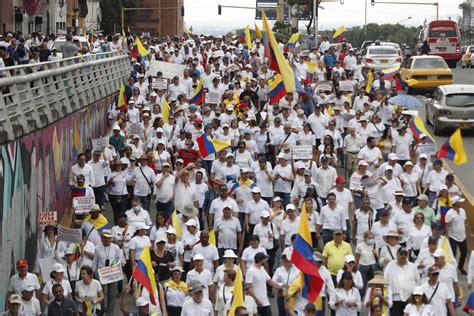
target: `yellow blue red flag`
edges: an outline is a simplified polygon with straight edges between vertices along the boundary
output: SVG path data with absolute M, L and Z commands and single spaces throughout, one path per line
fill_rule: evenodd
M 430 134 L 426 128 L 426 127 L 422 119 L 418 116 L 417 116 L 412 119 L 412 120 L 409 125 L 411 131 L 416 140 L 420 140 L 420 137 L 422 133 L 426 136 L 428 143 L 435 143 L 434 139 Z
M 341 26 L 334 32 L 333 37 L 334 38 L 336 38 L 343 34 L 345 31 L 345 26 L 343 26 L 345 25 Z
M 137 262 L 132 273 L 132 277 L 138 282 L 143 285 L 143 287 L 147 289 L 150 294 L 150 299 L 153 305 L 158 305 L 155 298 L 157 293 L 157 289 L 156 285 L 155 276 L 151 261 L 150 251 L 148 246 L 146 246 L 141 255 L 139 260 Z
M 459 127 L 441 147 L 438 156 L 440 158 L 445 158 L 452 161 L 456 164 L 463 164 L 468 162 L 467 155 L 465 151 L 460 128 Z

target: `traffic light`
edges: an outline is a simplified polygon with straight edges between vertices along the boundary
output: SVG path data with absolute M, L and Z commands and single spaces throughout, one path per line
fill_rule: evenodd
M 218 5 L 218 15 L 221 15 L 222 13 L 222 9 L 221 5 Z
M 374 6 L 375 4 L 375 0 L 371 0 L 371 5 Z

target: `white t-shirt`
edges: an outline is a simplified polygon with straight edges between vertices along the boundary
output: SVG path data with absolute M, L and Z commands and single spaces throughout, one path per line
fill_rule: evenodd
M 189 271 L 186 277 L 186 282 L 188 286 L 188 289 L 191 284 L 192 280 L 196 280 L 195 279 L 199 280 L 204 287 L 203 292 L 204 298 L 209 299 L 209 286 L 213 283 L 212 278 L 212 274 L 209 270 L 205 269 L 201 272 L 200 273 L 194 269 L 190 271 Z
M 413 304 L 409 304 L 405 307 L 404 312 L 405 314 L 409 316 L 430 316 L 434 315 L 432 309 L 430 305 L 428 305 L 422 304 L 421 308 L 419 309 Z
M 147 246 L 151 247 L 152 245 L 150 240 L 148 236 L 136 236 L 131 239 L 131 240 L 129 244 L 129 249 L 134 250 L 135 250 L 135 258 L 133 259 L 137 260 L 139 259 L 141 254 L 145 248 Z
M 359 262 L 360 265 L 369 265 L 376 264 L 376 259 L 374 253 L 374 245 L 368 245 L 366 242 L 362 241 L 357 244 L 356 248 L 355 253 L 360 255 Z
M 262 306 L 269 306 L 270 304 L 267 294 L 267 289 L 266 282 L 271 278 L 266 271 L 263 266 L 259 268 L 253 266 L 249 268 L 246 274 L 245 283 L 250 284 L 252 288 L 257 299 L 261 302 Z
M 243 254 L 242 252 L 241 260 L 246 262 L 246 271 L 244 272 L 248 271 L 251 266 L 255 263 L 254 258 L 257 253 L 262 252 L 266 254 L 267 254 L 267 252 L 265 248 L 259 245 L 257 248 L 253 248 L 250 246 L 244 249 Z
M 407 133 L 403 136 L 399 134 L 393 136 L 393 140 L 392 145 L 396 147 L 395 152 L 399 160 L 406 160 L 410 159 L 410 146 L 413 141 L 413 138 L 411 134 Z
M 459 242 L 465 241 L 466 237 L 466 228 L 465 230 L 466 213 L 464 209 L 460 208 L 458 213 L 455 209 L 450 209 L 446 214 L 445 220 L 449 225 L 449 237 Z
M 53 286 L 58 283 L 50 279 L 50 281 L 45 284 L 43 288 L 42 293 L 48 295 L 48 300 L 51 302 L 54 298 L 54 296 L 52 290 Z M 72 289 L 68 280 L 63 279 L 61 282 L 62 288 L 63 286 L 65 296 L 71 293 L 72 293 Z
M 192 253 L 193 258 L 195 254 L 201 254 L 204 258 L 204 268 L 208 270 L 213 273 L 214 273 L 214 261 L 218 260 L 219 258 L 218 251 L 217 249 L 214 245 L 210 244 L 206 245 L 208 246 L 203 246 L 203 245 L 199 243 L 193 248 Z
M 214 315 L 213 307 L 211 302 L 207 299 L 203 299 L 203 301 L 199 304 L 198 304 L 191 298 L 187 298 L 184 303 L 182 307 L 181 316 L 210 316 Z
M 428 282 L 424 282 L 421 286 L 427 298 L 431 298 L 430 304 L 434 313 L 433 316 L 441 316 L 448 315 L 447 310 L 446 304 L 448 299 L 452 299 L 450 295 L 448 287 L 442 282 L 437 283 L 438 287 L 433 297 L 433 294 L 437 285 L 431 286 Z
M 365 232 L 369 230 L 369 221 L 371 227 L 375 222 L 376 215 L 375 212 L 371 211 L 365 212 L 361 211 L 361 209 L 359 209 L 355 211 L 354 215 L 355 219 L 357 222 L 357 227 L 356 236 L 357 242 L 360 242 L 364 240 L 363 236 Z
M 287 246 L 291 245 L 291 236 L 297 232 L 299 223 L 299 216 L 297 216 L 294 221 L 292 221 L 288 218 L 284 219 L 282 222 L 280 231 L 280 235 L 285 237 L 285 245 Z
M 21 290 L 23 286 L 27 286 L 29 285 L 34 286 L 35 290 L 39 290 L 41 286 L 40 285 L 37 277 L 35 274 L 27 272 L 27 275 L 22 280 L 17 273 L 11 276 L 8 288 L 8 291 L 11 292 L 21 295 Z
M 378 163 L 379 159 L 383 158 L 382 157 L 382 153 L 378 147 L 369 148 L 366 146 L 359 151 L 358 158 L 364 160 L 369 164 L 368 171 L 373 172 L 371 173 L 376 172 L 376 167 L 372 164 Z
M 82 280 L 77 282 L 76 287 L 76 292 L 78 296 L 80 299 L 89 298 L 93 300 L 97 300 L 100 291 L 102 291 L 102 287 L 99 281 L 92 279 L 91 283 L 88 285 L 84 284 Z M 94 305 L 95 310 L 101 310 L 101 304 L 99 303 Z M 79 311 L 82 311 L 82 304 L 78 304 Z
M 38 299 L 33 297 L 30 301 L 26 301 L 22 299 L 22 303 L 19 310 L 20 314 L 21 315 L 25 315 L 30 316 L 37 315 L 41 315 L 41 308 L 40 303 Z
M 239 219 L 232 216 L 230 219 L 226 220 L 223 219 L 216 223 L 215 228 L 216 233 L 218 233 L 218 248 L 227 249 L 237 249 L 237 234 L 242 231 Z
M 290 193 L 291 191 L 292 182 L 282 180 L 281 177 L 289 178 L 293 179 L 293 174 L 291 165 L 288 164 L 284 167 L 278 164 L 279 165 L 276 165 L 273 171 L 274 176 L 278 175 L 282 176 L 275 180 L 274 190 L 275 192 Z

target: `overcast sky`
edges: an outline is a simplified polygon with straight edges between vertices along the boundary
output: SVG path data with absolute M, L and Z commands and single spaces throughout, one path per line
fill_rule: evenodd
M 193 26 L 198 32 L 202 32 L 203 27 L 207 26 L 211 29 L 225 29 L 232 30 L 239 27 L 243 27 L 248 24 L 253 25 L 255 14 L 255 10 L 250 10 L 223 8 L 222 15 L 218 15 L 217 4 L 255 7 L 256 0 L 185 0 L 185 22 L 188 27 Z M 435 6 L 401 5 L 376 4 L 375 6 L 370 6 L 370 0 L 365 0 L 368 2 L 367 19 L 368 23 L 394 23 L 411 17 L 411 19 L 402 22 L 402 24 L 418 26 L 423 24 L 424 19 L 433 20 L 436 16 Z M 322 3 L 324 10 L 320 10 L 320 29 L 336 28 L 342 25 L 350 26 L 363 25 L 364 21 L 364 0 L 344 0 L 345 4 L 335 3 Z M 439 9 L 440 19 L 451 17 L 455 20 L 461 13 L 457 6 L 464 1 L 461 0 L 412 0 L 411 2 L 439 2 Z M 396 2 L 409 2 L 405 0 L 396 0 Z M 261 20 L 256 23 L 261 26 Z M 377 1 L 388 1 L 386 0 L 374 0 Z

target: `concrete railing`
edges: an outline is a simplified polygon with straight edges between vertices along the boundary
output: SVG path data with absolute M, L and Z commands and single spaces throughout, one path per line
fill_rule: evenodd
M 128 55 L 110 52 L 101 54 L 70 58 L 59 61 L 24 65 L 0 69 L 0 131 L 0 145 L 11 141 L 45 127 L 60 119 L 93 103 L 117 92 L 120 87 L 120 82 L 130 74 L 130 64 Z

